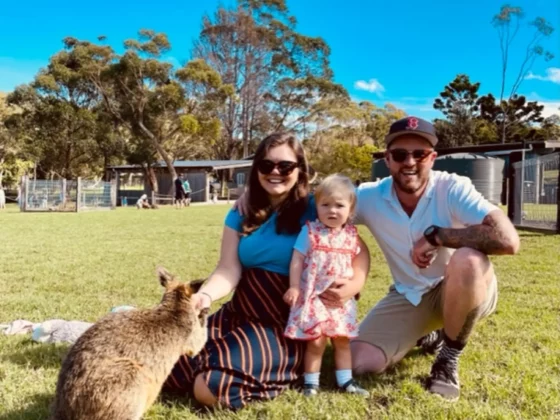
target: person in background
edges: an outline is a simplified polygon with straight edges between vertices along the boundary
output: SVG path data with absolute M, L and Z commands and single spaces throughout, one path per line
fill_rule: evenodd
M 184 174 L 183 177 L 183 183 L 182 183 L 185 196 L 184 202 L 185 206 L 189 206 L 191 201 L 191 188 L 186 174 Z
M 175 192 L 175 205 L 178 210 L 184 206 L 185 197 L 185 193 L 183 185 L 183 182 L 180 176 L 177 176 L 177 177 L 174 182 Z
M 147 194 L 143 194 L 137 201 L 136 206 L 137 209 L 149 209 L 151 208 L 149 203 Z

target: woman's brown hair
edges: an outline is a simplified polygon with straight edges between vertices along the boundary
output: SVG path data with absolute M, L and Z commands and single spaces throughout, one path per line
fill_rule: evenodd
M 248 212 L 242 224 L 244 234 L 248 234 L 259 228 L 271 215 L 273 211 L 268 194 L 260 184 L 257 167 L 260 162 L 265 159 L 269 150 L 287 143 L 294 152 L 297 159 L 298 179 L 286 198 L 277 210 L 276 233 L 286 232 L 291 234 L 298 233 L 301 229 L 300 220 L 307 208 L 309 188 L 309 179 L 308 164 L 303 147 L 293 134 L 278 132 L 267 136 L 259 145 L 255 153 L 248 181 Z

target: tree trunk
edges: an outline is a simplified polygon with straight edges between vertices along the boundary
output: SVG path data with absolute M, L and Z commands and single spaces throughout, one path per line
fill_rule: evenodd
M 154 170 L 152 166 L 148 165 L 147 164 L 146 170 L 146 174 L 152 190 L 156 193 L 159 193 L 159 186 L 157 181 L 157 177 Z
M 140 120 L 138 123 L 141 129 L 152 142 L 154 146 L 160 155 L 166 163 L 168 169 L 173 181 L 178 177 L 173 164 L 173 161 L 167 152 L 163 148 L 157 140 L 157 139 L 144 125 Z

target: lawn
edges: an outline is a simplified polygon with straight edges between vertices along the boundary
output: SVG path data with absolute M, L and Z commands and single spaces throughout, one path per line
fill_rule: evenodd
M 521 232 L 522 246 L 518 257 L 493 257 L 500 282 L 498 311 L 476 329 L 460 363 L 462 398 L 456 403 L 447 403 L 423 390 L 421 383 L 429 372 L 433 357 L 414 353 L 384 375 L 360 378 L 361 382 L 372 394 L 367 400 L 338 394 L 333 388 L 332 353 L 328 352 L 323 372 L 326 391 L 317 399 L 307 400 L 292 390 L 272 402 L 256 404 L 239 412 L 219 411 L 208 413 L 195 410 L 188 400 L 160 401 L 146 415 L 145 419 L 187 419 L 200 417 L 210 419 L 276 419 L 395 418 L 399 419 L 560 418 L 560 236 Z M 185 279 L 204 277 L 211 273 L 218 256 L 222 223 L 228 206 L 192 206 L 184 210 L 166 209 L 140 211 L 130 208 L 103 212 L 60 214 L 49 213 L 21 214 L 14 207 L 0 213 L 0 324 L 23 318 L 35 322 L 55 318 L 95 321 L 116 305 L 153 306 L 160 300 L 161 290 L 154 273 L 156 265 L 161 264 Z M 0 333 L 0 419 L 46 419 L 62 355 L 67 347 L 35 343 L 27 336 L 6 336 Z M 382 256 L 370 234 L 361 230 L 372 252 L 372 270 L 359 304 L 361 316 L 383 296 L 390 283 L 389 273 Z

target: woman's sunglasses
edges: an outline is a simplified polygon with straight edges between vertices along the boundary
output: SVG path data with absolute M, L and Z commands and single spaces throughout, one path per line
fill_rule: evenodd
M 407 159 L 408 155 L 412 155 L 412 156 L 416 162 L 420 162 L 426 159 L 433 151 L 429 149 L 418 149 L 410 151 L 405 149 L 401 149 L 397 148 L 398 149 L 392 149 L 388 151 L 390 153 L 392 160 L 398 163 L 402 163 Z
M 290 174 L 297 168 L 298 164 L 297 162 L 289 161 L 284 161 L 274 162 L 270 160 L 265 159 L 257 163 L 256 167 L 259 172 L 264 175 L 270 175 L 274 169 L 277 168 L 280 175 L 282 176 L 286 176 Z

